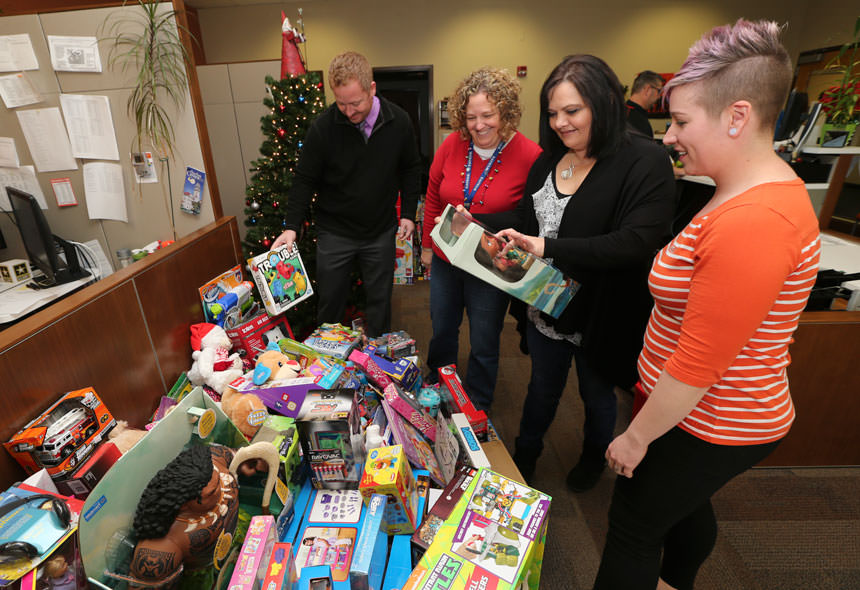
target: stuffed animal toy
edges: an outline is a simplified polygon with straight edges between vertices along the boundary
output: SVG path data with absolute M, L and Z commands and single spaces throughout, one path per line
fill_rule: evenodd
M 253 383 L 258 386 L 262 385 L 268 381 L 275 380 L 291 379 L 296 378 L 301 370 L 300 364 L 286 355 L 282 353 L 276 343 L 270 343 L 268 348 L 257 359 L 253 377 Z
M 242 360 L 237 353 L 230 354 L 232 343 L 223 328 L 211 323 L 199 323 L 191 326 L 191 339 L 193 364 L 187 375 L 192 384 L 199 386 L 205 384 L 220 394 L 223 394 L 225 387 L 234 380 L 242 376 Z
M 117 420 L 116 426 L 112 429 L 108 435 L 109 441 L 113 443 L 123 455 L 129 450 L 147 434 L 147 430 L 141 430 L 129 428 L 126 420 Z

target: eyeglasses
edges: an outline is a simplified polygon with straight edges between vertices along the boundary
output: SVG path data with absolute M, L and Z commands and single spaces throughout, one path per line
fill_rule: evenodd
M 649 86 L 658 92 L 658 94 L 662 92 L 663 88 L 662 86 L 651 85 Z

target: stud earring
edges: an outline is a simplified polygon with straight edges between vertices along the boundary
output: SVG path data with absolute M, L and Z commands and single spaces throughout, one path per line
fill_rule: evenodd
M 737 129 L 733 127 L 729 129 L 729 135 L 733 136 L 737 135 Z

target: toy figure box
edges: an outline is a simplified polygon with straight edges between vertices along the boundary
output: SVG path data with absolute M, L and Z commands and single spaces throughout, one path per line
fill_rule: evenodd
M 387 508 L 385 495 L 373 494 L 368 502 L 350 571 L 350 582 L 351 590 L 380 590 L 385 568 L 388 549 L 388 538 L 383 528 L 383 515 Z
M 382 528 L 389 534 L 413 533 L 418 523 L 416 482 L 401 445 L 378 447 L 369 451 L 359 489 L 367 505 L 377 493 L 387 498 L 384 512 Z
M 296 419 L 296 423 L 305 460 L 309 464 L 313 486 L 318 489 L 357 489 L 360 476 L 360 466 L 363 461 L 363 449 L 361 445 L 360 427 L 354 392 L 351 388 L 337 390 L 315 390 L 307 393 Z
M 340 324 L 323 323 L 313 331 L 309 337 L 304 340 L 304 344 L 320 353 L 342 359 L 347 359 L 351 351 L 356 348 L 362 335 L 357 331 L 346 327 Z
M 383 398 L 382 405 L 395 445 L 401 445 L 410 463 L 415 467 L 429 471 L 433 480 L 440 486 L 444 486 L 446 481 L 440 469 L 432 448 L 417 429 L 404 419 Z
M 406 241 L 396 237 L 395 252 L 394 284 L 414 284 L 414 257 L 412 240 Z
M 392 408 L 395 410 L 413 426 L 422 432 L 422 434 L 433 442 L 436 442 L 436 420 L 429 416 L 413 393 L 398 386 L 393 383 L 385 387 L 383 393 L 384 398 Z
M 536 590 L 534 583 L 538 579 L 534 560 L 541 558 L 551 497 L 483 468 L 469 485 L 448 518 L 439 526 L 432 543 L 416 566 L 403 590 L 419 590 L 482 587 L 504 590 L 517 588 L 525 581 L 528 587 Z
M 293 333 L 286 319 L 282 317 L 273 318 L 264 312 L 232 328 L 225 330 L 233 345 L 233 352 L 237 352 L 241 357 L 253 358 L 257 353 L 265 351 L 270 342 L 278 343 L 282 340 L 292 337 Z
M 262 586 L 263 590 L 293 590 L 297 582 L 297 576 L 291 543 L 274 543 L 274 545 L 268 560 L 268 564 Z
M 84 461 L 115 425 L 116 420 L 91 387 L 65 393 L 59 400 L 14 435 L 4 446 L 29 475 L 45 467 L 52 478 L 61 478 L 66 476 Z
M 359 531 L 362 527 L 366 512 L 359 490 L 317 490 L 304 518 L 303 526 L 296 539 L 296 568 L 300 577 L 305 577 L 305 569 L 317 566 L 326 566 L 330 567 L 334 590 L 349 590 L 349 576 L 357 544 Z
M 272 316 L 277 316 L 313 294 L 313 290 L 310 279 L 302 262 L 297 245 L 293 244 L 290 250 L 283 246 L 249 259 L 248 264 L 267 312 Z
M 449 517 L 458 503 L 461 497 L 471 486 L 478 474 L 478 469 L 467 466 L 463 466 L 456 472 L 454 477 L 448 482 L 439 498 L 429 510 L 427 516 L 421 523 L 418 529 L 412 537 L 412 543 L 416 550 L 415 552 L 419 558 L 431 545 L 440 527 Z
M 449 204 L 442 213 L 441 222 L 435 226 L 431 233 L 432 240 L 442 251 L 453 265 L 515 297 L 555 318 L 559 317 L 579 288 L 579 283 L 565 276 L 557 269 L 540 258 L 515 247 L 501 255 L 506 243 L 474 220 L 458 212 Z
M 406 358 L 400 358 L 392 360 L 382 355 L 375 345 L 369 344 L 364 348 L 364 352 L 371 354 L 374 360 L 381 369 L 393 379 L 400 383 L 404 388 L 411 389 L 415 383 L 420 374 L 418 367 L 410 360 Z
M 266 575 L 268 563 L 275 541 L 275 527 L 274 518 L 270 515 L 252 516 L 241 551 L 238 556 L 229 585 L 229 590 L 261 590 L 263 581 Z

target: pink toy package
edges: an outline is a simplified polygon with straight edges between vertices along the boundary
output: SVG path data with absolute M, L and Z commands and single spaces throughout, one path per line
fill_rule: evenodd
M 435 443 L 436 439 L 436 430 L 437 426 L 436 422 L 422 407 L 412 393 L 392 383 L 384 388 L 384 398 L 393 409 L 394 409 L 425 436 Z
M 241 552 L 237 560 L 229 585 L 229 590 L 260 590 L 267 571 L 268 562 L 275 542 L 275 524 L 274 519 L 270 514 L 261 516 L 254 516 L 251 520 Z

